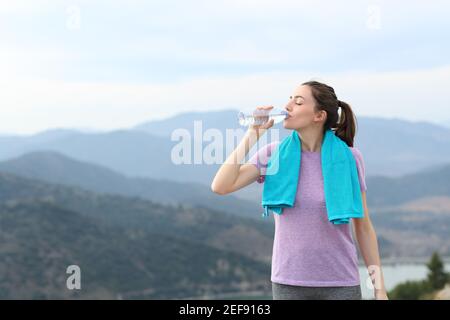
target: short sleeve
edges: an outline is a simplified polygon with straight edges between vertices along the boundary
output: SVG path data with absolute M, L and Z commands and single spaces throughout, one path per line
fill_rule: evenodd
M 357 165 L 359 180 L 361 189 L 361 193 L 367 191 L 367 188 L 365 178 L 365 167 L 364 160 L 362 154 L 358 149 L 354 147 L 350 147 L 351 150 L 355 159 Z
M 279 141 L 276 141 L 265 145 L 258 149 L 256 153 L 247 161 L 248 164 L 252 164 L 256 166 L 260 171 L 260 176 L 257 180 L 258 183 L 263 183 L 265 179 L 265 175 L 267 167 L 268 162 L 273 151 L 277 145 L 278 145 Z

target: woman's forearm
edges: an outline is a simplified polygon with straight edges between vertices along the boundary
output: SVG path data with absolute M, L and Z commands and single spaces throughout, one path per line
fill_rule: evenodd
M 355 225 L 355 233 L 361 254 L 364 260 L 372 280 L 372 284 L 374 285 L 375 291 L 386 291 L 385 288 L 383 272 L 382 271 L 380 257 L 378 243 L 376 233 L 370 220 L 359 225 Z
M 243 138 L 240 142 L 236 148 L 228 157 L 218 170 L 212 182 L 211 187 L 214 192 L 221 193 L 226 193 L 233 185 L 237 179 L 239 175 L 239 171 L 242 161 L 247 155 L 250 150 L 264 132 L 265 131 L 260 130 L 248 129 Z

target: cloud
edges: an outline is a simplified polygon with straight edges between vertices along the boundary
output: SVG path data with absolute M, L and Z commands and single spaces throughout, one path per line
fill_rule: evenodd
M 109 128 L 129 126 L 153 118 L 161 118 L 185 111 L 251 107 L 269 103 L 282 105 L 295 85 L 312 77 L 320 77 L 332 83 L 355 108 L 358 114 L 433 120 L 437 117 L 450 118 L 447 110 L 449 97 L 443 85 L 448 81 L 450 47 L 444 37 L 450 26 L 448 1 L 436 0 L 431 4 L 420 1 L 296 1 L 292 0 L 166 1 L 46 1 L 0 1 L 0 118 L 3 124 L 0 131 L 32 132 L 54 126 Z M 67 26 L 71 6 L 78 6 L 81 20 L 80 28 L 72 29 Z M 380 28 L 372 28 L 371 24 L 378 14 Z
M 129 1 L 64 1 L 60 2 L 38 1 L 29 7 L 37 10 L 33 16 L 28 15 L 34 11 L 23 5 L 12 5 L 14 14 L 0 15 L 0 23 L 5 24 L 0 30 L 8 46 L 16 46 L 24 52 L 44 51 L 51 47 L 76 55 L 78 59 L 66 58 L 67 64 L 54 66 L 66 80 L 98 80 L 107 69 L 112 81 L 135 75 L 140 79 L 152 79 L 163 78 L 169 73 L 171 78 L 179 78 L 185 75 L 214 74 L 216 70 L 232 70 L 233 74 L 261 71 L 282 71 L 292 67 L 318 71 L 354 70 L 361 68 L 376 70 L 423 68 L 447 64 L 450 47 L 441 37 L 450 26 L 448 19 L 450 4 L 445 1 L 436 0 L 432 5 L 417 1 L 338 1 L 256 1 L 252 0 L 210 1 L 199 0 L 185 1 L 168 0 L 163 2 Z M 71 15 L 66 10 L 71 6 L 78 6 L 81 20 L 79 31 L 66 27 Z M 380 29 L 372 29 L 370 25 L 378 11 L 380 15 Z M 52 64 L 50 60 L 37 56 L 32 60 L 37 64 Z M 0 53 L 5 45 L 3 40 L 0 44 Z M 375 6 L 381 10 L 370 11 Z M 9 8 L 5 3 L 0 8 Z
M 0 14 L 14 14 L 21 13 L 19 14 L 29 13 L 34 13 L 39 11 L 44 10 L 51 4 L 51 0 L 18 0 L 16 1 L 0 0 Z
M 396 117 L 416 121 L 428 121 L 438 123 L 441 118 L 449 118 L 450 95 L 447 86 L 450 80 L 450 66 L 439 68 L 401 72 L 367 73 L 363 72 L 341 73 L 326 73 L 316 74 L 299 72 L 267 73 L 256 73 L 252 75 L 227 77 L 200 77 L 169 84 L 89 83 L 82 83 L 36 80 L 22 81 L 1 81 L 0 102 L 7 108 L 2 111 L 2 131 L 29 133 L 51 127 L 89 127 L 103 130 L 131 126 L 144 121 L 172 116 L 180 112 L 220 110 L 225 108 L 250 109 L 262 104 L 271 104 L 283 107 L 293 89 L 302 82 L 312 78 L 328 83 L 334 87 L 340 99 L 350 103 L 358 116 Z

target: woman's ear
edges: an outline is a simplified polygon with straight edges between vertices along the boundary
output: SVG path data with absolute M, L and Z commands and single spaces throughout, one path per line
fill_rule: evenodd
M 318 120 L 322 121 L 322 120 L 326 121 L 327 116 L 327 112 L 325 110 L 321 110 L 319 111 Z

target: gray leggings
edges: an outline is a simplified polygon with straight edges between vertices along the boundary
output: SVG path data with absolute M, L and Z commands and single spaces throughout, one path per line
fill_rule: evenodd
M 272 282 L 272 286 L 273 300 L 361 300 L 362 297 L 360 285 L 355 286 L 335 287 L 311 287 L 287 285 Z

